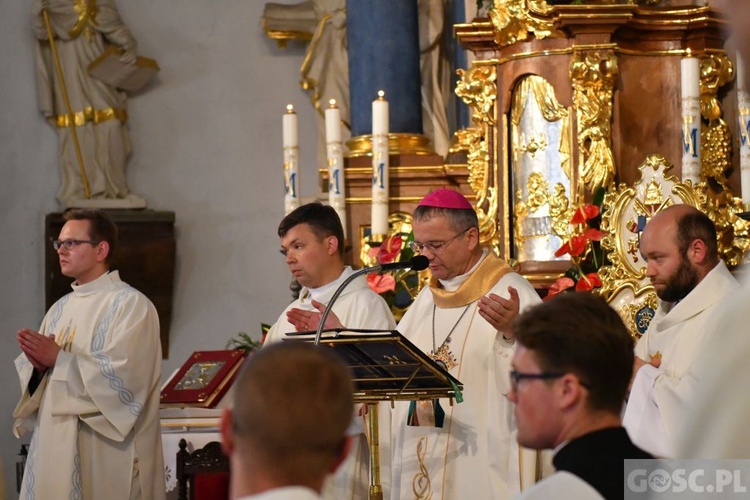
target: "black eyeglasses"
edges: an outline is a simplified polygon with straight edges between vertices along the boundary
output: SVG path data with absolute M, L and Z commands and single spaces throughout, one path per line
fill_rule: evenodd
M 565 375 L 565 373 L 544 372 L 542 373 L 524 373 L 513 370 L 510 373 L 511 385 L 513 390 L 516 390 L 519 381 L 526 379 L 531 379 L 550 380 L 559 378 Z
M 468 227 L 454 236 L 446 240 L 442 241 L 435 241 L 431 242 L 423 243 L 416 241 L 412 241 L 409 245 L 412 251 L 419 253 L 423 253 L 424 249 L 428 250 L 432 253 L 437 253 L 451 242 L 461 236 L 468 231 L 472 227 Z
M 53 240 L 52 244 L 55 251 L 59 250 L 62 247 L 69 251 L 75 247 L 81 244 L 88 244 L 95 245 L 99 243 L 98 241 L 90 240 L 81 240 L 69 239 L 67 240 Z

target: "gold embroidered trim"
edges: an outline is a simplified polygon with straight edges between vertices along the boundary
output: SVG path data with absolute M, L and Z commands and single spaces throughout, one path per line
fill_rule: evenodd
M 461 284 L 455 292 L 449 292 L 443 289 L 437 279 L 432 277 L 429 285 L 433 295 L 434 303 L 441 308 L 453 308 L 467 305 L 477 300 L 488 293 L 497 282 L 506 274 L 512 270 L 508 264 L 490 252 L 478 267 L 465 282 Z
M 412 482 L 413 492 L 416 499 L 423 499 L 427 500 L 432 498 L 432 493 L 429 472 L 426 467 L 424 461 L 427 451 L 426 438 L 424 437 L 419 439 L 416 450 L 420 470 L 414 477 Z

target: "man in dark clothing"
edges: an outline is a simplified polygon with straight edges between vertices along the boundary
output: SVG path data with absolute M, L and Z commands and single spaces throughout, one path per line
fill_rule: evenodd
M 515 321 L 513 328 L 517 341 L 511 372 L 512 389 L 508 396 L 514 402 L 519 444 L 534 449 L 557 449 L 553 461 L 556 473 L 521 493 L 520 498 L 622 499 L 624 495 L 624 459 L 647 459 L 652 457 L 632 443 L 621 424 L 620 414 L 633 367 L 633 340 L 618 314 L 602 298 L 586 293 L 566 293 L 529 309 Z

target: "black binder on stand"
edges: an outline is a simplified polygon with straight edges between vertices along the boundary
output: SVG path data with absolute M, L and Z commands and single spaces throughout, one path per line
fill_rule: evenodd
M 331 348 L 351 368 L 355 391 L 355 401 L 366 402 L 433 399 L 444 397 L 461 401 L 461 383 L 437 363 L 397 331 L 338 329 L 323 332 L 319 345 Z M 290 334 L 284 341 L 305 341 L 313 343 L 314 332 L 301 332 L 297 334 Z
M 430 400 L 438 398 L 449 398 L 452 405 L 454 398 L 459 404 L 462 400 L 462 384 L 446 370 L 397 331 L 364 330 L 360 329 L 337 329 L 322 332 L 318 344 L 322 347 L 331 349 L 351 368 L 355 391 L 355 401 L 365 403 L 377 403 L 381 401 L 399 401 Z M 384 498 L 380 482 L 378 433 L 378 404 L 369 406 L 368 421 L 370 432 L 370 459 L 371 467 L 370 500 L 379 500 Z M 285 341 L 300 341 L 315 343 L 315 332 L 302 332 L 295 334 L 289 334 Z

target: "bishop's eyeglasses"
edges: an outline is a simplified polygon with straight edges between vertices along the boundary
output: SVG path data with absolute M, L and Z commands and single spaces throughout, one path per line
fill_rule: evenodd
M 433 241 L 424 243 L 416 241 L 412 241 L 409 245 L 412 251 L 416 253 L 422 253 L 426 249 L 432 253 L 438 253 L 451 242 L 459 237 L 468 231 L 472 227 L 470 226 L 465 229 L 454 236 L 446 240 L 442 241 Z

